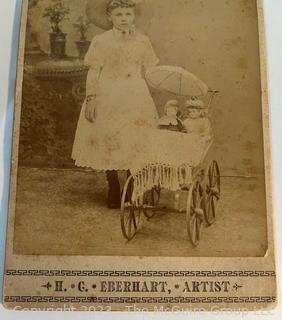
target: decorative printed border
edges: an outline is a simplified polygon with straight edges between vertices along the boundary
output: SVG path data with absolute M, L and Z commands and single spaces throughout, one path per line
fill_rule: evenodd
M 144 296 L 136 297 L 117 297 L 113 296 L 109 297 L 89 296 L 37 296 L 4 296 L 4 303 L 69 303 L 100 304 L 122 304 L 126 303 L 131 304 L 163 304 L 167 303 L 176 304 L 222 304 L 226 303 L 235 304 L 255 304 L 253 303 L 266 304 L 275 303 L 277 299 L 275 296 L 204 296 L 200 297 L 194 296 L 183 297 L 179 296 L 149 297 Z M 204 277 L 208 278 L 223 277 L 259 278 L 276 277 L 275 271 L 265 270 L 254 271 L 248 270 L 244 271 L 240 270 L 231 270 L 225 271 L 221 270 L 211 271 L 150 271 L 146 270 L 134 271 L 81 270 L 26 270 L 6 269 L 5 276 L 34 277 L 110 277 L 197 277 Z
M 51 296 L 5 296 L 4 301 L 8 303 L 16 302 L 19 303 L 27 303 L 25 302 L 34 303 L 48 303 L 52 302 L 55 303 L 59 302 L 74 303 L 138 303 L 189 303 L 193 304 L 206 303 L 272 303 L 276 301 L 276 297 L 272 296 L 260 296 L 238 297 L 86 297 L 64 296 L 59 297 Z
M 275 271 L 234 271 L 116 271 L 94 270 L 19 270 L 9 269 L 5 271 L 5 276 L 58 276 L 75 277 L 79 276 L 84 277 L 94 276 L 101 277 L 105 276 L 120 277 L 276 277 Z

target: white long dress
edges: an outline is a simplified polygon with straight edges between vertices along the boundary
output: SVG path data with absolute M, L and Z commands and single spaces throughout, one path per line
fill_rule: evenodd
M 143 76 L 144 70 L 159 63 L 148 37 L 134 31 L 126 37 L 118 30 L 112 29 L 94 38 L 85 59 L 86 64 L 90 67 L 87 79 L 87 95 L 96 94 L 97 106 L 95 123 L 91 123 L 85 119 L 85 111 L 86 103 L 83 104 L 77 127 L 73 148 L 72 156 L 77 166 L 88 167 L 98 170 L 126 170 L 140 167 L 146 162 L 143 158 L 144 154 L 145 135 L 146 131 L 157 127 L 158 121 L 158 115 L 155 105 Z

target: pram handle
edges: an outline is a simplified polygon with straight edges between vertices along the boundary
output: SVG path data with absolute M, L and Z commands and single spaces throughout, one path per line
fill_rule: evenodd
M 216 95 L 220 93 L 220 91 L 216 90 L 210 90 L 212 89 L 208 90 L 208 93 L 211 93 L 208 105 L 208 109 L 210 108 L 213 100 Z

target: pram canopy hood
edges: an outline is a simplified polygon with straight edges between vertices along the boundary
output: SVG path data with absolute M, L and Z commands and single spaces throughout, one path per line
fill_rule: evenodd
M 206 84 L 196 76 L 192 73 L 188 71 L 181 67 L 173 66 L 156 66 L 151 68 L 146 72 L 145 77 L 149 85 L 154 88 L 159 90 L 164 91 L 180 96 L 190 96 L 197 97 L 202 96 L 207 94 L 209 90 Z

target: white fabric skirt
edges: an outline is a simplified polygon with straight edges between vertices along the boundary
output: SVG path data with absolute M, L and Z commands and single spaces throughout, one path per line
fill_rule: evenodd
M 100 81 L 99 93 L 97 97 L 97 109 L 95 123 L 90 123 L 85 117 L 85 110 L 86 104 L 84 103 L 79 118 L 73 148 L 72 157 L 75 161 L 76 165 L 82 167 L 88 167 L 98 170 L 130 170 L 142 166 L 146 161 L 144 158 L 144 145 L 148 130 L 157 128 L 158 118 L 157 110 L 146 83 L 141 77 L 134 79 L 122 79 L 116 80 L 104 79 Z

